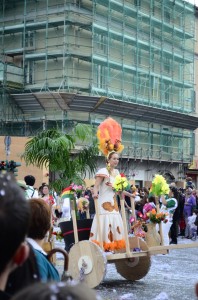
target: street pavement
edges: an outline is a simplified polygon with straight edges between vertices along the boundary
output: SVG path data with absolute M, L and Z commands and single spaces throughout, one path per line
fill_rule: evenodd
M 198 248 L 188 248 L 183 249 L 171 250 L 168 255 L 156 255 L 151 257 L 151 266 L 149 272 L 145 277 L 138 281 L 133 282 L 126 280 L 120 275 L 117 272 L 114 264 L 108 264 L 106 275 L 103 282 L 95 289 L 98 295 L 99 295 L 105 300 L 181 300 L 196 300 L 194 288 L 196 282 L 198 282 Z M 56 265 L 61 275 L 63 265 L 63 259 L 61 254 L 57 254 L 57 263 Z M 194 243 L 190 240 L 179 238 L 177 243 Z M 64 248 L 64 241 L 60 242 L 56 241 L 56 246 Z

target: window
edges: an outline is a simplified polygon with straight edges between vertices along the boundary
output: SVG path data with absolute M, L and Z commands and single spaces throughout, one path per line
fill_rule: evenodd
M 165 7 L 164 12 L 164 21 L 168 23 L 170 23 L 171 17 L 170 13 Z
M 99 88 L 105 88 L 106 78 L 106 71 L 107 73 L 106 67 L 101 65 L 96 65 L 95 63 L 94 68 L 94 85 Z
M 33 84 L 33 63 L 35 62 L 31 61 L 27 61 L 27 63 L 25 65 L 25 83 L 28 84 Z
M 134 0 L 134 6 L 139 7 L 141 7 L 141 0 Z
M 172 146 L 168 143 L 170 143 L 169 139 L 169 135 L 162 132 L 162 148 L 163 152 L 169 153 L 167 152 L 169 152 L 169 146 Z M 169 129 L 164 127 L 163 129 L 162 127 L 162 131 L 167 131 L 168 133 Z
M 150 81 L 151 87 L 151 94 L 153 99 L 158 99 L 160 94 L 160 87 L 159 78 L 157 77 L 151 77 Z
M 163 62 L 164 70 L 166 73 L 170 73 L 171 69 L 171 63 L 169 58 L 165 57 L 164 58 Z
M 107 53 L 107 37 L 103 34 L 96 33 L 95 36 L 96 46 L 96 50 L 99 50 L 100 52 Z
M 170 97 L 170 88 L 169 84 L 166 84 L 165 82 L 164 87 L 164 97 L 165 103 L 169 103 Z
M 142 63 L 141 57 L 142 59 L 141 54 L 141 49 L 139 49 L 137 48 L 134 52 L 134 57 L 135 65 L 137 66 L 141 66 L 141 61 Z

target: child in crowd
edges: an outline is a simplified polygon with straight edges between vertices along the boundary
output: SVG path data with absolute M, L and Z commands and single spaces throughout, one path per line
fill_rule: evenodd
M 143 214 L 145 215 L 153 209 L 156 209 L 155 198 L 154 196 L 149 196 L 148 201 L 144 206 L 143 209 Z
M 191 238 L 192 240 L 196 240 L 197 232 L 196 218 L 198 217 L 198 210 L 194 208 L 192 216 L 189 216 L 188 218 L 188 222 L 186 226 L 187 227 L 186 231 L 187 229 L 187 238 Z

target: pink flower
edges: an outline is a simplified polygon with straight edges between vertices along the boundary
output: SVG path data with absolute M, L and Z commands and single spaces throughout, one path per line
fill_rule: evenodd
M 141 218 L 143 218 L 143 214 L 139 211 L 138 213 L 137 211 L 137 215 Z
M 133 223 L 135 220 L 134 216 L 133 218 L 132 216 L 129 220 L 130 223 Z

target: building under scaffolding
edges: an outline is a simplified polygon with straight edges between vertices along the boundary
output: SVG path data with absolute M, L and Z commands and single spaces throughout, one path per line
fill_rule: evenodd
M 176 180 L 181 180 L 187 166 L 193 160 L 194 150 L 194 131 L 198 126 L 198 119 L 195 115 L 194 78 L 195 10 L 193 5 L 179 0 L 35 0 L 2 0 L 0 6 L 1 61 L 0 68 L 1 125 L 0 135 L 32 135 L 37 131 L 51 127 L 57 124 L 64 130 L 73 126 L 73 122 L 78 121 L 89 123 L 96 126 L 107 116 L 115 117 L 122 125 L 125 150 L 123 154 L 122 167 L 129 175 L 140 180 L 151 180 L 154 172 L 173 173 Z

